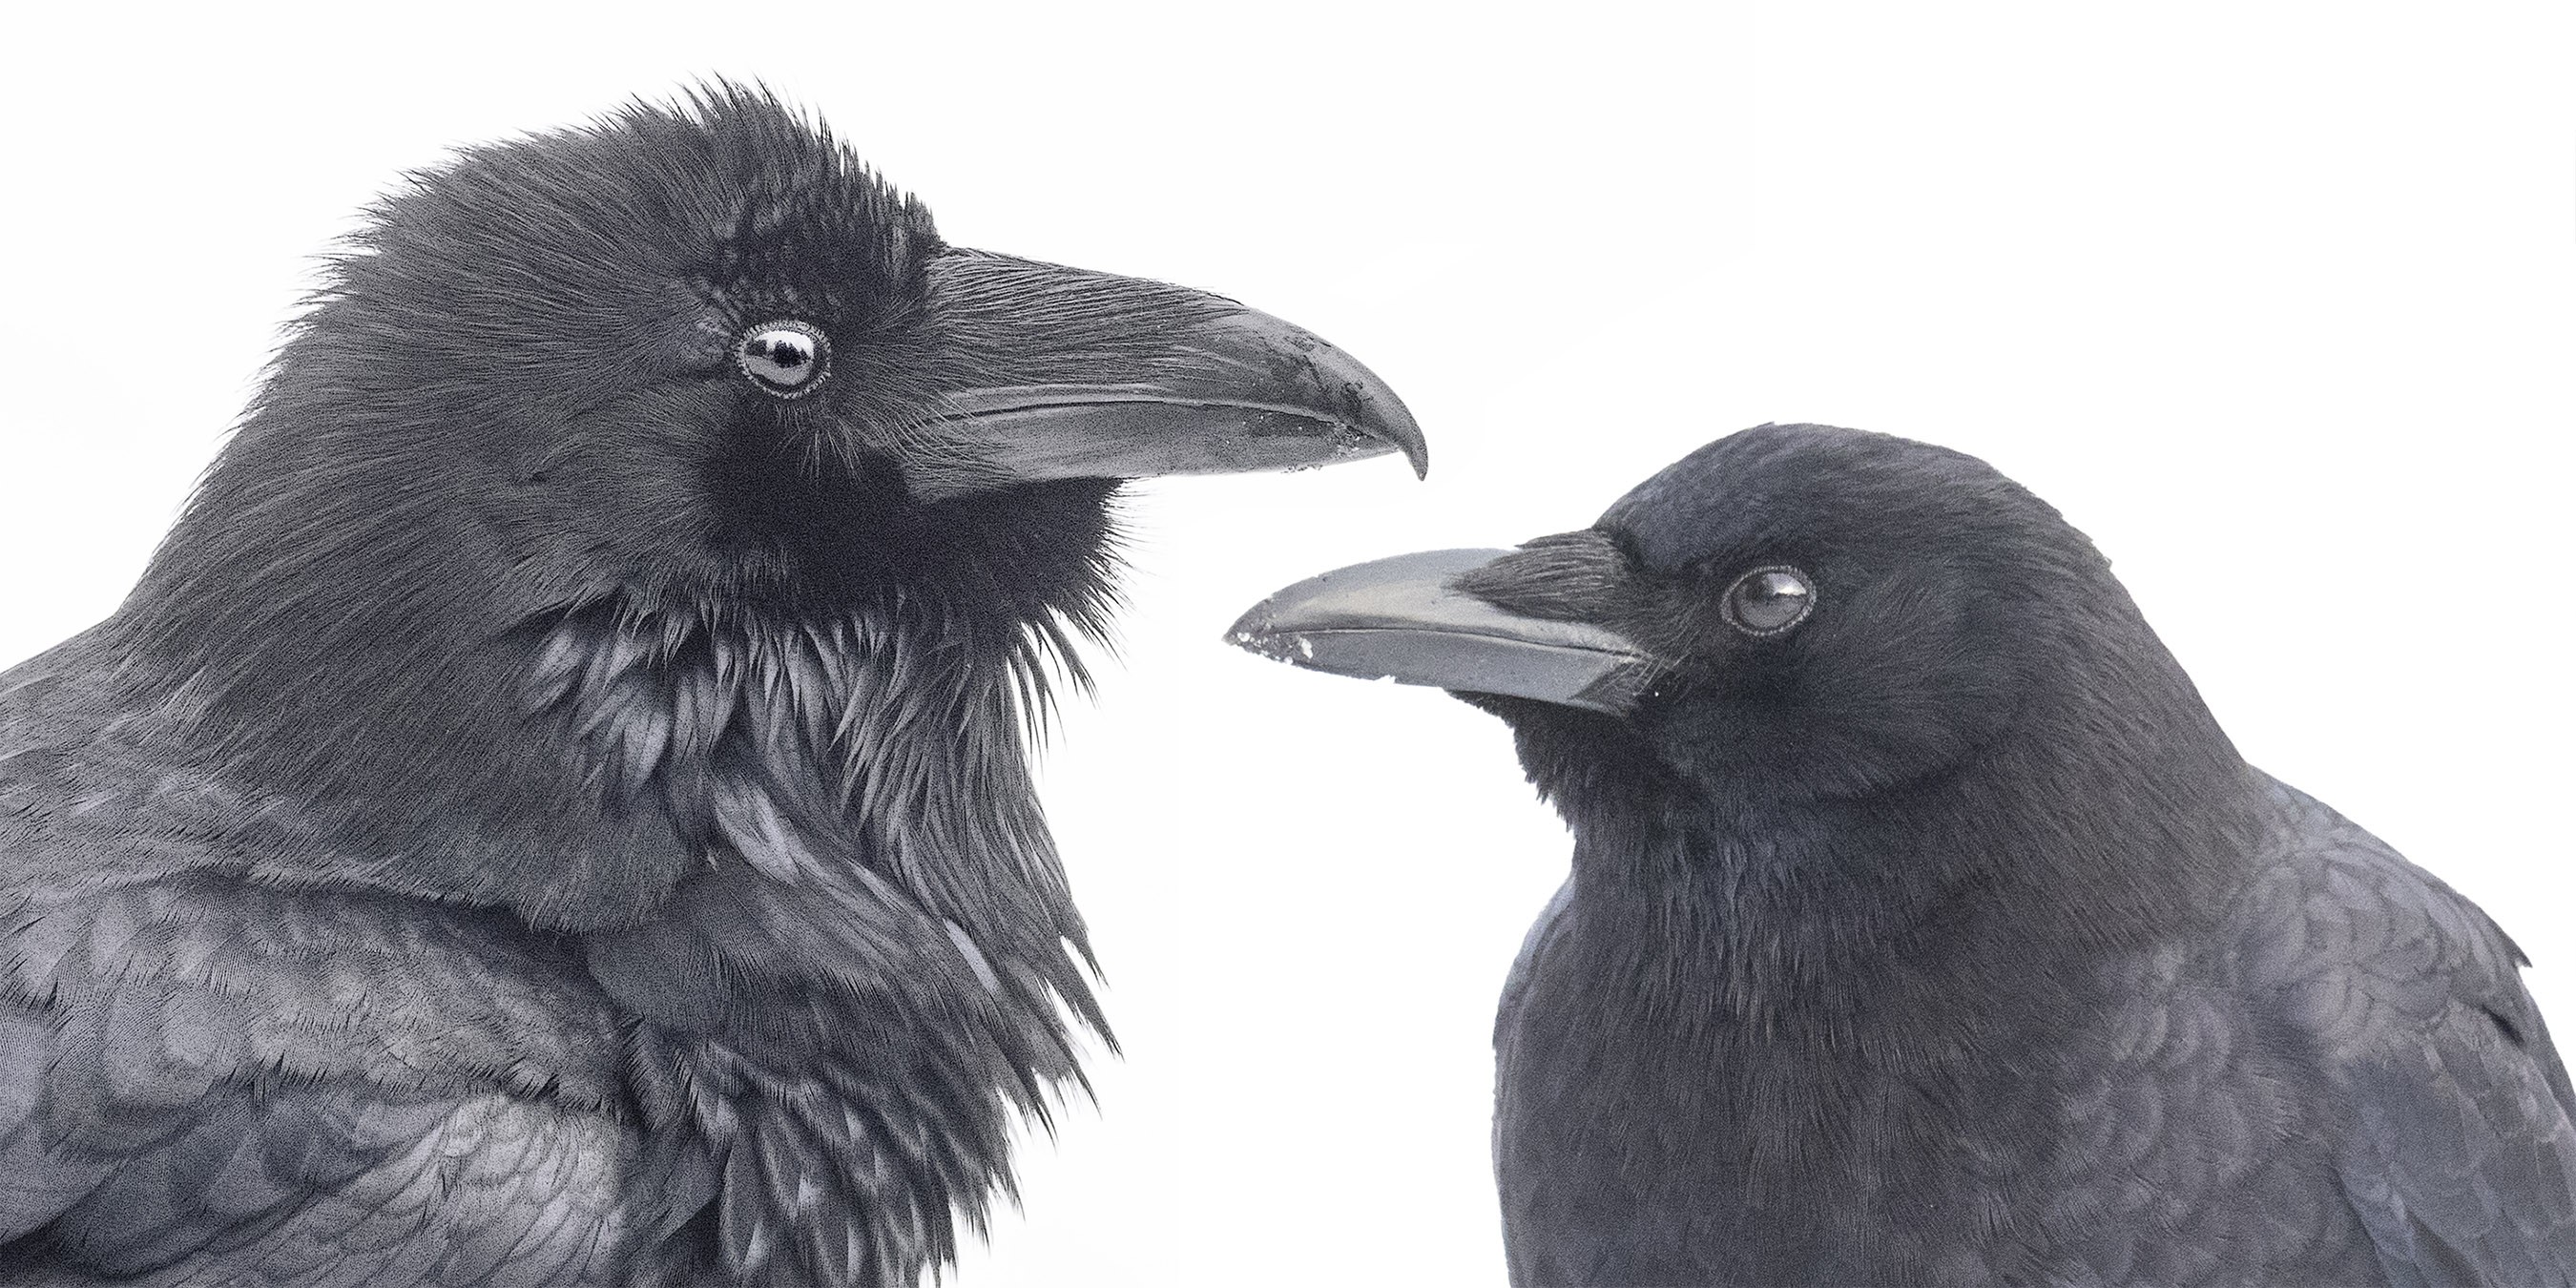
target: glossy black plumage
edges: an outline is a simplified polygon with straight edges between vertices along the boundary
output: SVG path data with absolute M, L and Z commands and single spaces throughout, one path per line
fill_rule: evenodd
M 1006 1131 L 1076 1078 L 1072 1026 L 1103 1027 L 1082 963 L 1087 949 L 1028 776 L 1026 743 L 1073 638 L 1098 631 L 1111 605 L 1118 479 L 1160 472 L 1275 467 L 1422 448 L 1402 405 L 1364 369 L 1305 332 L 1205 293 L 946 247 L 922 208 L 762 94 L 717 88 L 688 103 L 468 152 L 376 209 L 134 594 L 113 619 L 0 676 L 0 1284 L 907 1285 L 944 1260 L 1008 1179 Z M 741 346 L 782 326 L 828 350 L 798 370 Z
M 1577 837 L 1570 880 L 1530 934 L 1498 1016 L 1495 1157 L 1512 1276 L 1516 1285 L 2225 1284 L 2567 1284 L 2576 1273 L 2576 1095 L 2517 971 L 2521 954 L 2484 913 L 2332 811 L 2243 763 L 2094 548 L 2049 507 L 1971 457 L 1899 439 L 1815 426 L 1764 426 L 1710 444 L 1637 488 L 1589 528 L 1484 557 L 1449 551 L 1366 566 L 1367 604 L 1333 591 L 1337 573 L 1280 593 L 1236 627 L 1246 644 L 1296 663 L 1456 688 L 1512 725 L 1523 765 Z M 1791 568 L 1815 590 L 1807 619 L 1767 636 L 1729 621 L 1728 590 L 1756 569 Z M 1585 668 L 1497 666 L 1496 649 L 1550 656 L 1585 649 Z M 1479 674 L 1509 672 L 1520 696 L 1475 695 Z

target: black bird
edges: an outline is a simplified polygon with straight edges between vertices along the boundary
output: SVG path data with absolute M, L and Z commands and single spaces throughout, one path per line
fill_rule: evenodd
M 1073 1026 L 1102 1024 L 1082 963 L 1088 952 L 1025 765 L 1051 674 L 1111 608 L 1119 479 L 1290 466 L 1424 448 L 1387 386 L 1310 334 L 1210 294 L 945 246 L 926 211 L 763 92 L 716 86 L 675 107 L 636 105 L 596 125 L 473 150 L 377 206 L 135 591 L 113 618 L 0 677 L 0 1284 L 449 1285 L 906 1285 L 943 1260 L 1007 1179 L 1006 1129 L 1074 1079 Z
M 2576 1095 L 2517 972 L 2521 953 L 2479 909 L 2324 806 L 2244 764 L 2092 545 L 2051 508 L 1973 457 L 1881 435 L 1799 424 L 1747 430 L 1698 450 L 1625 496 L 1592 527 L 1503 551 L 1445 551 L 1359 565 L 1281 591 L 1235 627 L 1247 647 L 1320 670 L 1446 687 L 1507 721 L 1528 774 L 1575 834 L 1571 877 L 1527 938 L 1499 1015 L 1495 1151 L 1511 1277 L 1517 1285 L 2053 1284 L 2564 1285 L 2576 1274 Z

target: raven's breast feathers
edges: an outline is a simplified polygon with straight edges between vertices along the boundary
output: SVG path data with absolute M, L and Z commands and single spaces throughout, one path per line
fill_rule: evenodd
M 1027 773 L 1028 728 L 1053 636 L 858 612 L 802 624 L 653 615 L 606 603 L 551 617 L 496 645 L 523 657 L 520 691 L 456 696 L 514 708 L 530 742 L 577 765 L 611 836 L 651 836 L 688 850 L 649 913 L 579 932 L 539 930 L 509 911 L 406 896 L 400 854 L 355 863 L 314 808 L 186 766 L 170 750 L 191 727 L 185 701 L 121 710 L 98 662 L 104 631 L 15 670 L 0 703 L 0 845 L 10 864 L 0 903 L 14 955 L 0 1056 L 28 1062 L 42 1099 L 0 1109 L 0 1177 L 51 1176 L 42 1193 L 0 1194 L 0 1212 L 94 1240 L 98 1258 L 181 1258 L 255 1213 L 171 1208 L 167 1238 L 130 1231 L 114 1176 L 196 1175 L 163 1155 L 222 1125 L 249 1151 L 314 1134 L 337 1170 L 318 1174 L 281 1154 L 266 1182 L 283 1201 L 331 1183 L 403 1188 L 417 1166 L 499 1167 L 495 1183 L 543 1178 L 488 1151 L 551 1150 L 582 1226 L 563 1229 L 564 1283 L 613 1263 L 649 1282 L 748 1277 L 779 1284 L 906 1283 L 953 1252 L 958 1216 L 978 1224 L 1006 1171 L 1014 1115 L 1045 1115 L 1075 1069 L 1076 1025 L 1105 1030 L 1084 971 L 1085 943 Z M 605 845 L 536 855 L 567 902 L 624 879 L 607 865 L 666 860 Z M 195 1123 L 196 1097 L 282 1078 L 310 1088 L 314 1104 L 236 1095 L 243 1118 Z M 438 1219 L 472 1222 L 544 1207 L 495 1193 L 491 1212 L 464 1203 Z M 293 1228 L 335 1217 L 306 1205 Z
M 645 1026 L 633 1052 L 634 1090 L 653 1129 L 700 1142 L 717 1188 L 712 1246 L 698 1250 L 727 1275 L 828 1283 L 873 1266 L 872 1282 L 903 1282 L 953 1250 L 952 1208 L 979 1222 L 992 1185 L 1003 1182 L 1011 1110 L 1044 1114 L 1057 1085 L 1077 1072 L 1063 1004 L 1096 1031 L 1103 1023 L 1078 961 L 1084 939 L 1026 772 L 1026 704 L 1042 687 L 1043 635 L 1022 632 L 980 648 L 971 631 L 858 615 L 797 625 L 655 618 L 605 605 L 566 616 L 544 631 L 526 699 L 537 716 L 573 731 L 597 788 L 619 808 L 660 811 L 704 858 L 648 920 L 588 935 L 590 971 Z

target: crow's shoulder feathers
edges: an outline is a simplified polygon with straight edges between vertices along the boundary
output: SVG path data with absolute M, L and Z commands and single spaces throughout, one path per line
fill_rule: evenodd
M 2266 858 L 2239 913 L 2239 943 L 2246 987 L 2281 1016 L 2283 1029 L 2313 1043 L 2313 1057 L 2346 1113 L 2338 1179 L 2392 1283 L 2565 1283 L 2576 1259 L 2576 1095 L 2518 970 L 2523 954 L 2483 911 L 2337 813 L 2294 789 L 2274 784 Z

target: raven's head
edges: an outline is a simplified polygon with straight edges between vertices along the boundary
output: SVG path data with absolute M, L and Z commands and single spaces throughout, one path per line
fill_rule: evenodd
M 923 207 L 867 170 L 841 143 L 761 93 L 719 87 L 676 109 L 640 104 L 596 125 L 474 149 L 382 202 L 330 278 L 120 618 L 135 681 L 224 750 L 240 784 L 339 809 L 401 884 L 469 897 L 584 899 L 581 882 L 539 863 L 512 877 L 508 853 L 617 851 L 595 834 L 676 814 L 682 835 L 632 838 L 637 851 L 686 855 L 707 823 L 703 789 L 658 811 L 630 809 L 633 792 L 742 720 L 695 726 L 668 698 L 699 667 L 726 696 L 754 687 L 739 659 L 770 668 L 799 720 L 839 703 L 902 722 L 908 739 L 996 718 L 982 696 L 1004 671 L 1029 706 L 1045 656 L 1102 623 L 1114 561 L 1113 496 L 1122 480 L 1160 474 L 1293 468 L 1400 451 L 1422 468 L 1423 438 L 1394 393 L 1357 363 L 1305 331 L 1212 294 L 946 246 Z M 583 918 L 628 915 L 668 881 L 668 863 L 618 859 L 603 868 L 632 887 Z M 925 755 L 855 748 L 856 728 L 822 729 L 824 772 L 855 793 L 854 756 L 917 766 Z M 494 834 L 463 861 L 433 853 L 475 827 Z M 857 653 L 904 674 L 879 684 L 842 668 Z M 552 703 L 569 727 L 531 730 L 531 712 Z
M 1776 802 L 1862 799 L 1945 779 L 2011 739 L 2079 764 L 2108 747 L 2224 746 L 2197 698 L 2091 544 L 2052 508 L 1971 456 L 1889 436 L 1811 425 L 1766 425 L 1704 446 L 1630 492 L 1588 529 L 1534 540 L 1516 551 L 1461 550 L 1397 557 L 1328 574 L 1282 591 L 1244 616 L 1232 636 L 1246 647 L 1305 667 L 1453 689 L 1513 723 L 1532 778 L 1568 811 L 1662 780 L 1690 798 Z
M 701 599 L 818 596 L 964 576 L 983 592 L 996 560 L 1013 566 L 1007 593 L 1050 591 L 1098 550 L 1102 501 L 1120 478 L 1295 467 L 1402 450 L 1421 468 L 1424 442 L 1399 400 L 1359 364 L 1299 328 L 1204 292 L 948 247 L 923 206 L 870 172 L 840 143 L 763 96 L 718 89 L 685 111 L 638 106 L 599 126 L 480 149 L 386 202 L 324 295 L 201 505 L 223 506 L 230 476 L 257 477 L 261 503 L 311 513 L 433 505 L 469 510 L 518 574 L 554 597 L 620 591 Z

